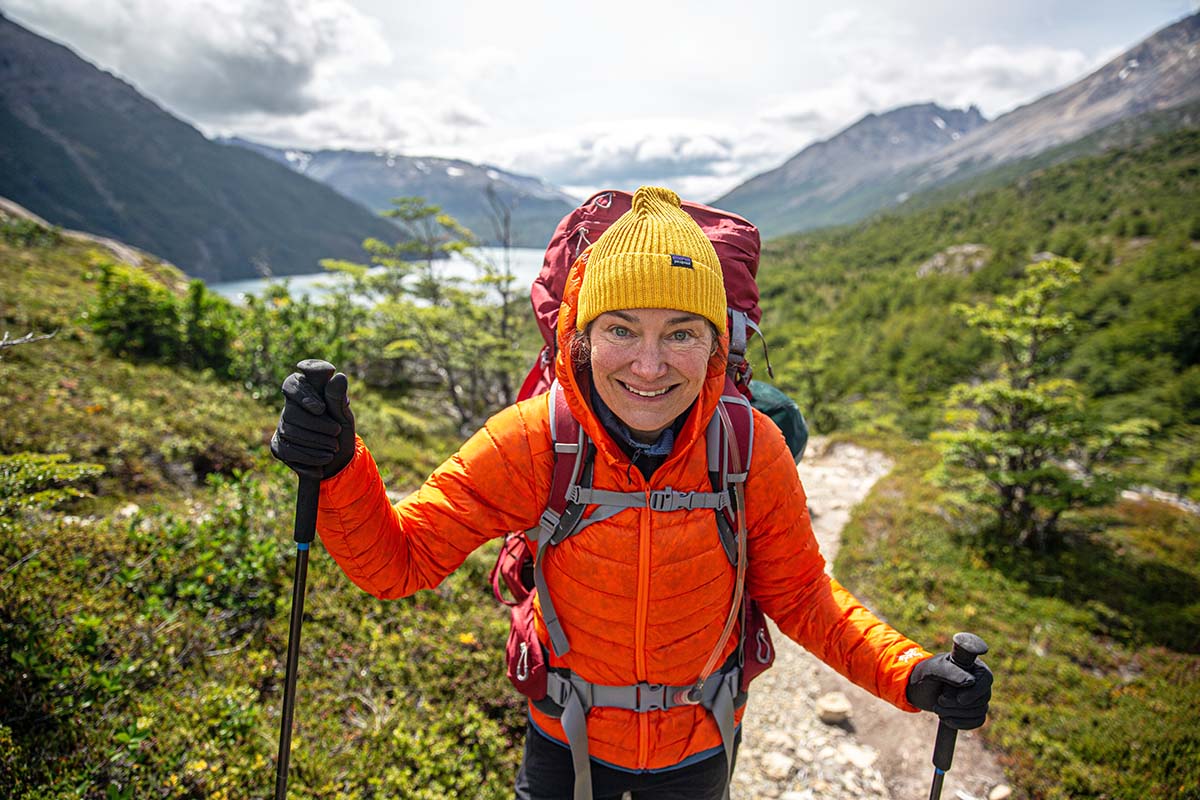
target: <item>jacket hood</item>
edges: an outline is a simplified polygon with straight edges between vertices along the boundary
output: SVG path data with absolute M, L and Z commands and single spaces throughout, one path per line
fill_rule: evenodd
M 571 344 L 577 332 L 577 302 L 591 248 L 589 247 L 574 261 L 567 278 L 557 322 L 557 353 L 555 367 L 555 375 L 562 388 L 569 407 L 585 432 L 596 444 L 598 455 L 611 462 L 627 458 L 604 427 L 591 406 L 590 395 L 591 376 L 588 368 L 578 368 L 572 363 Z M 689 450 L 696 440 L 703 437 L 709 420 L 714 412 L 725 385 L 728 344 L 727 332 L 719 335 L 717 350 L 709 359 L 706 376 L 697 401 L 692 405 L 667 463 Z

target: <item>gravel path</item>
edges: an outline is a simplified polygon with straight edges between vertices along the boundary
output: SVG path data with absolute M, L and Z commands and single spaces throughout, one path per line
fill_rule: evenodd
M 928 714 L 915 715 L 902 712 L 853 685 L 773 629 L 777 653 L 774 666 L 755 681 L 750 696 L 743 741 L 733 782 L 732 798 L 777 798 L 783 800 L 927 798 L 932 770 L 930 759 L 937 719 Z M 841 532 L 854 507 L 892 466 L 882 455 L 848 444 L 830 445 L 816 437 L 799 468 L 822 552 L 830 565 L 836 557 Z M 968 732 L 960 734 L 953 767 L 946 777 L 942 798 L 959 800 L 1002 800 L 1010 795 L 1002 771 L 977 738 Z M 837 706 L 839 700 L 848 708 L 848 719 L 836 725 L 820 721 L 818 706 Z

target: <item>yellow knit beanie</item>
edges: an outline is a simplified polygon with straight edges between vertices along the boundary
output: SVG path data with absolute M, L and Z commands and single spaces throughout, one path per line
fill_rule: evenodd
M 633 194 L 631 210 L 622 215 L 595 243 L 590 253 L 578 299 L 576 326 L 581 330 L 601 313 L 634 308 L 668 308 L 694 313 L 711 321 L 721 333 L 726 329 L 726 298 L 721 267 L 713 245 L 693 218 L 682 209 L 678 195 L 669 189 L 643 186 Z

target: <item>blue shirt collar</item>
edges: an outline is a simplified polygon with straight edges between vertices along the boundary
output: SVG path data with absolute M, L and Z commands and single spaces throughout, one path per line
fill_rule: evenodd
M 660 457 L 669 455 L 672 451 L 675 439 L 674 425 L 668 426 L 653 444 L 645 444 L 634 439 L 628 426 L 615 415 L 602 400 L 593 386 L 590 393 L 593 407 L 603 426 L 616 438 L 618 442 L 627 446 L 632 454 Z

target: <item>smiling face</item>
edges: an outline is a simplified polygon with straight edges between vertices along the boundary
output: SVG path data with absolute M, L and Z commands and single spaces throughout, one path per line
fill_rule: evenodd
M 630 429 L 635 439 L 647 443 L 652 442 L 697 400 L 706 376 L 708 361 L 716 346 L 712 325 L 702 316 L 670 309 L 632 309 L 606 312 L 596 317 L 589 329 L 590 358 L 593 383 L 602 400 Z

